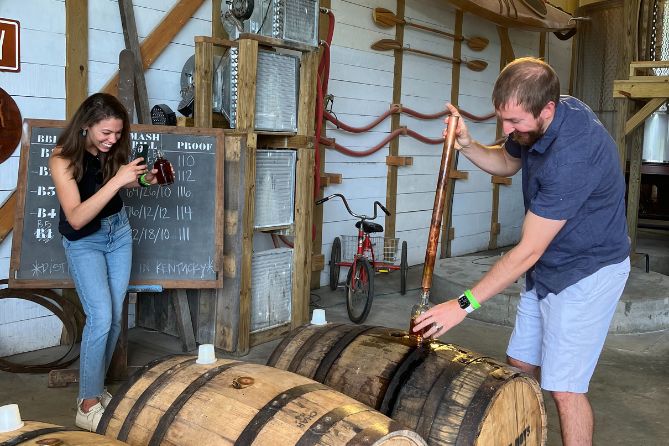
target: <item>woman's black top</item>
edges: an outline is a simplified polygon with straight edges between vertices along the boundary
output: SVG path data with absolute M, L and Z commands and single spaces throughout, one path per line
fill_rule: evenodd
M 118 192 L 105 206 L 95 218 L 79 230 L 74 230 L 67 220 L 61 206 L 60 211 L 59 232 L 70 241 L 78 240 L 95 232 L 101 227 L 100 222 L 101 219 L 112 215 L 122 210 L 123 206 L 123 202 Z M 77 184 L 79 190 L 81 202 L 93 196 L 102 185 L 102 177 L 101 164 L 99 159 L 86 151 L 83 158 L 84 173 L 81 179 Z

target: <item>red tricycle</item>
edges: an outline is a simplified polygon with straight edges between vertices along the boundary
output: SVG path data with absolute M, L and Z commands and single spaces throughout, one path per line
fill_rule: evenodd
M 330 270 L 329 285 L 332 290 L 336 290 L 339 280 L 340 266 L 349 267 L 346 283 L 347 310 L 350 320 L 355 323 L 362 323 L 367 317 L 371 308 L 374 295 L 374 272 L 386 273 L 392 270 L 400 270 L 400 294 L 406 294 L 406 282 L 408 269 L 407 252 L 407 244 L 404 240 L 401 245 L 401 257 L 398 263 L 397 255 L 399 239 L 395 238 L 379 236 L 369 236 L 373 233 L 382 233 L 384 229 L 381 225 L 370 221 L 377 218 L 377 208 L 381 209 L 386 215 L 390 215 L 389 211 L 378 201 L 374 202 L 374 216 L 360 215 L 352 212 L 346 199 L 342 194 L 333 194 L 316 201 L 317 205 L 336 197 L 341 198 L 349 214 L 359 220 L 354 224 L 358 230 L 357 236 L 343 235 L 335 238 L 332 247 L 329 264 Z M 382 254 L 377 257 L 376 252 Z

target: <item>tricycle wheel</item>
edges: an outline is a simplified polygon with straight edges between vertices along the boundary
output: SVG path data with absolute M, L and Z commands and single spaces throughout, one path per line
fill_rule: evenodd
M 370 311 L 374 295 L 374 271 L 367 259 L 363 257 L 358 257 L 354 262 L 348 273 L 346 285 L 347 297 L 347 309 L 350 320 L 355 323 L 361 323 L 365 321 Z
M 339 279 L 340 270 L 341 254 L 341 241 L 339 237 L 336 237 L 333 242 L 331 251 L 329 267 L 330 271 L 329 278 L 329 286 L 332 291 L 336 290 L 338 285 Z

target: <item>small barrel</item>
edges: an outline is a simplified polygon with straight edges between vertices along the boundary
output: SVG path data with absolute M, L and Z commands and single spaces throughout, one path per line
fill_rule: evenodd
M 34 421 L 25 421 L 24 426 L 16 430 L 8 432 L 0 433 L 0 446 L 9 445 L 40 445 L 63 446 L 118 446 L 127 445 L 126 443 L 99 435 L 98 434 L 46 423 Z
M 135 446 L 146 445 L 156 446 L 161 444 L 181 446 L 224 445 L 375 445 L 410 446 L 427 445 L 420 436 L 389 418 L 351 398 L 302 376 L 262 365 L 222 359 L 207 365 L 197 364 L 195 356 L 176 356 L 151 363 L 138 372 L 118 391 L 107 407 L 97 432 Z
M 431 445 L 517 445 L 532 446 L 546 444 L 546 416 L 541 390 L 536 380 L 517 369 L 457 346 L 436 341 L 419 346 L 409 337 L 408 332 L 391 328 L 342 324 L 329 324 L 321 326 L 310 325 L 299 328 L 288 334 L 271 355 L 268 365 L 296 373 L 322 383 L 376 409 L 420 434 Z

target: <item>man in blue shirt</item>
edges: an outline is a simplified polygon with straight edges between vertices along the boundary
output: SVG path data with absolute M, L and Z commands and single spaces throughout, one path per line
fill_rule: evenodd
M 501 258 L 481 280 L 459 298 L 444 302 L 419 317 L 414 331 L 430 326 L 426 336 L 438 337 L 459 323 L 485 301 L 503 290 L 525 273 L 525 287 L 521 293 L 514 330 L 507 351 L 508 363 L 540 378 L 542 388 L 551 392 L 557 406 L 564 445 L 591 445 L 594 425 L 592 410 L 586 394 L 614 312 L 629 275 L 629 244 L 625 214 L 625 183 L 615 143 L 589 107 L 573 97 L 561 96 L 558 77 L 551 67 L 540 59 L 522 58 L 511 62 L 500 73 L 493 90 L 493 103 L 507 139 L 501 147 L 485 147 L 472 138 L 464 122 L 460 118 L 456 132 L 459 150 L 477 166 L 492 175 L 512 176 L 522 168 L 524 202 L 526 211 L 519 243 Z M 450 113 L 459 115 L 457 109 L 449 104 Z

